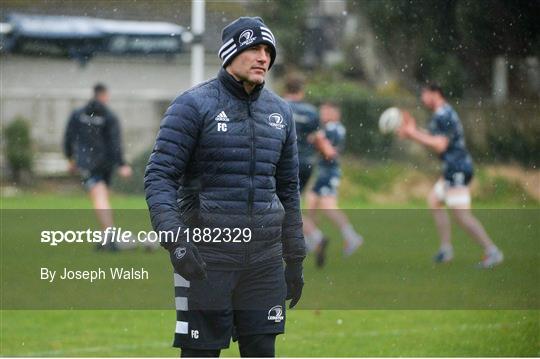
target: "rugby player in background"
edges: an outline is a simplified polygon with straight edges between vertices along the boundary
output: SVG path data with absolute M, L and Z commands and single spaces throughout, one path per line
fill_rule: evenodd
M 299 166 L 299 190 L 302 195 L 316 165 L 319 154 L 325 158 L 331 159 L 335 157 L 337 153 L 325 136 L 324 132 L 320 127 L 319 115 L 316 107 L 309 103 L 305 99 L 305 78 L 298 73 L 288 74 L 285 86 L 285 93 L 283 97 L 289 104 L 292 110 L 296 128 L 298 150 Z M 329 242 L 322 232 L 313 221 L 310 216 L 303 216 L 303 229 L 305 237 L 307 250 L 311 252 L 315 251 L 316 257 L 316 263 L 319 267 L 324 264 L 326 251 L 326 247 Z
M 429 84 L 422 89 L 421 98 L 423 105 L 433 113 L 427 131 L 417 128 L 415 119 L 407 112 L 403 111 L 403 123 L 398 132 L 400 137 L 417 142 L 437 154 L 443 163 L 443 172 L 428 196 L 428 204 L 432 212 L 440 238 L 440 248 L 434 259 L 438 263 L 448 262 L 452 260 L 454 255 L 451 239 L 451 228 L 450 219 L 443 205 L 450 208 L 457 222 L 484 250 L 484 257 L 478 266 L 482 268 L 489 268 L 501 263 L 503 259 L 503 254 L 492 241 L 479 221 L 471 212 L 471 200 L 469 184 L 473 177 L 473 165 L 471 157 L 466 147 L 464 133 L 460 119 L 455 111 L 447 102 L 440 86 L 433 84 Z

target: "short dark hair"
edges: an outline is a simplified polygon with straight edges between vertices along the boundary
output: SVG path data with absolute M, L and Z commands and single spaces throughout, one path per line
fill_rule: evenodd
M 305 84 L 305 80 L 304 76 L 298 73 L 293 73 L 289 75 L 288 74 L 285 84 L 285 89 L 287 93 L 298 93 L 302 91 L 303 91 Z
M 437 92 L 443 97 L 445 97 L 444 91 L 440 85 L 436 83 L 426 83 L 422 88 L 423 90 L 427 90 L 433 92 Z
M 102 83 L 98 83 L 94 86 L 93 90 L 94 94 L 95 97 L 108 91 L 107 86 Z
M 320 103 L 320 106 L 327 106 L 332 107 L 338 109 L 340 109 L 340 107 L 339 103 L 333 100 L 325 100 Z

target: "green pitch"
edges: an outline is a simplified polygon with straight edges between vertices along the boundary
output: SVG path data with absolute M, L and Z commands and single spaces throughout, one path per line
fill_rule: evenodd
M 340 257 L 339 233 L 327 227 L 332 238 L 330 263 L 323 271 L 315 270 L 311 257 L 306 262 L 307 285 L 303 302 L 309 309 L 288 311 L 286 335 L 278 336 L 276 353 L 281 356 L 540 356 L 540 311 L 526 308 L 538 308 L 538 282 L 539 274 L 538 263 L 538 240 L 527 226 L 509 227 L 508 223 L 493 217 L 486 218 L 486 227 L 500 241 L 508 238 L 524 240 L 507 241 L 502 247 L 507 255 L 506 262 L 494 271 L 478 271 L 471 268 L 481 252 L 460 231 L 456 231 L 456 261 L 448 267 L 433 267 L 429 258 L 436 246 L 434 229 L 429 219 L 422 217 L 420 221 L 425 237 L 409 243 L 382 238 L 378 244 L 374 238 L 381 230 L 381 224 L 374 220 L 357 226 L 366 237 L 366 246 L 347 261 Z M 170 347 L 175 323 L 174 310 L 1 310 L 0 355 L 8 356 L 177 356 L 177 350 Z M 402 252 L 401 256 L 394 256 L 397 265 L 407 266 L 407 277 L 414 278 L 402 292 L 401 301 L 423 291 L 427 308 L 437 305 L 433 298 L 442 298 L 446 292 L 433 282 L 433 278 L 443 278 L 448 283 L 457 283 L 461 277 L 478 290 L 476 299 L 480 305 L 494 296 L 504 293 L 503 300 L 521 310 L 419 310 L 385 309 L 392 303 L 385 303 L 380 309 L 356 310 L 353 304 L 350 310 L 316 310 L 317 303 L 309 298 L 317 298 L 323 301 L 323 307 L 328 308 L 328 303 L 337 303 L 335 308 L 344 308 L 343 301 L 332 301 L 333 297 L 340 299 L 340 292 L 317 293 L 317 283 L 327 278 L 344 278 L 348 281 L 362 281 L 356 287 L 368 293 L 376 293 L 378 282 L 385 280 L 385 271 L 396 269 L 389 266 L 376 266 L 378 258 L 385 258 L 385 251 Z M 2 199 L 2 208 L 88 208 L 89 204 L 84 195 L 56 196 L 35 194 Z M 116 254 L 118 261 L 131 262 L 144 255 L 156 265 L 166 266 L 167 257 L 160 252 L 150 254 L 139 252 Z M 116 208 L 144 208 L 144 201 L 139 197 L 115 196 L 113 202 Z M 3 251 L 3 260 L 23 268 L 31 263 L 32 257 L 7 258 Z M 357 298 L 364 308 L 376 308 L 376 303 L 368 301 L 359 293 Z M 230 349 L 224 351 L 222 356 L 238 356 L 237 344 L 232 344 Z M 380 272 L 363 274 L 355 269 L 380 268 Z M 538 219 L 538 214 L 523 211 L 533 220 Z M 8 282 L 1 289 L 11 288 Z M 381 291 L 381 302 L 385 297 Z
M 331 310 L 318 312 L 309 310 L 289 312 L 285 334 L 277 338 L 277 356 L 496 356 L 539 356 L 539 311 L 339 311 Z M 2 313 L 2 356 L 115 356 L 145 356 L 177 356 L 178 352 L 170 347 L 174 328 L 174 311 L 11 311 Z M 223 351 L 222 356 L 238 356 L 237 344 L 232 344 L 230 349 Z

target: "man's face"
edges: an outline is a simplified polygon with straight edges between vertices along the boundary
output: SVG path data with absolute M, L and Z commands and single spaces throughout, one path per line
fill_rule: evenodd
M 108 104 L 110 97 L 108 91 L 104 91 L 102 92 L 98 92 L 100 93 L 96 94 L 96 100 L 103 104 Z
M 227 68 L 228 71 L 238 80 L 256 85 L 263 83 L 271 60 L 271 55 L 269 46 L 264 44 L 257 44 L 245 50 L 235 57 Z
M 435 108 L 435 97 L 437 94 L 437 92 L 431 91 L 428 89 L 423 89 L 421 93 L 421 100 L 424 106 L 432 110 Z
M 323 104 L 320 108 L 320 118 L 323 124 L 324 123 L 339 121 L 340 120 L 341 114 L 339 108 L 336 107 L 332 105 L 327 104 Z

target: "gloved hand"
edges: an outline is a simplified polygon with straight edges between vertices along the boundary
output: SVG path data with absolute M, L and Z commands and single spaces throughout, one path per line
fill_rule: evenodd
M 200 255 L 198 249 L 193 245 L 189 243 L 183 243 L 178 246 L 170 249 L 170 257 L 172 265 L 177 273 L 187 280 L 189 281 L 197 279 L 203 280 L 207 278 L 206 268 L 206 264 Z
M 302 262 L 293 262 L 291 263 L 287 263 L 285 269 L 285 278 L 287 286 L 287 291 L 286 300 L 292 299 L 291 300 L 289 307 L 291 309 L 297 304 L 300 299 L 302 292 L 303 286 L 304 286 Z

